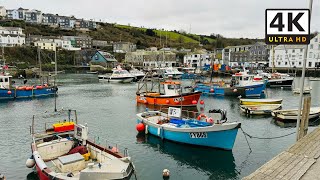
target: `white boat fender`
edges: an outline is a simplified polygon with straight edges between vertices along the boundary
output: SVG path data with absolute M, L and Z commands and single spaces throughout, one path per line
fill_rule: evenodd
M 148 134 L 148 125 L 145 125 L 145 134 Z
M 160 137 L 160 132 L 161 134 L 160 126 L 157 131 L 158 136 Z
M 33 155 L 31 155 L 31 157 L 27 159 L 26 163 L 26 167 L 30 168 L 34 167 L 35 163 L 35 161 L 33 157 Z
M 33 156 L 37 165 L 41 171 L 46 168 L 47 168 L 47 166 L 40 155 L 38 151 L 34 151 L 33 154 Z

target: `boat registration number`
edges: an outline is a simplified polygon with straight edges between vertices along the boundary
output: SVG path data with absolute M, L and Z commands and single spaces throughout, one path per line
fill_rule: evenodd
M 207 138 L 207 133 L 205 132 L 190 132 L 192 133 L 188 133 L 190 134 L 190 138 Z
M 145 101 L 146 99 L 146 97 L 139 97 L 139 100 Z
M 178 97 L 180 98 L 174 98 L 174 102 L 179 102 L 184 101 L 184 98 L 182 97 Z

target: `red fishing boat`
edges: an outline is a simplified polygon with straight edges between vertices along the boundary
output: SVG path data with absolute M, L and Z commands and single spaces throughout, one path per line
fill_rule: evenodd
M 182 93 L 181 83 L 176 81 L 168 80 L 164 82 L 159 83 L 163 86 L 164 92 L 165 93 L 160 93 L 160 84 L 159 87 L 159 92 L 146 91 L 144 92 L 139 92 L 139 89 L 136 95 L 136 101 L 139 103 L 158 105 L 177 106 L 196 106 L 201 95 L 201 92 L 190 92 Z

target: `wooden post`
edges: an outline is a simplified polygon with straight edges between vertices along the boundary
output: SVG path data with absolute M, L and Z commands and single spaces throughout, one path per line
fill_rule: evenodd
M 304 102 L 303 106 L 301 122 L 299 127 L 298 136 L 297 140 L 298 140 L 304 137 L 307 133 L 308 129 L 309 117 L 311 102 L 311 96 L 306 96 L 308 97 L 304 97 Z

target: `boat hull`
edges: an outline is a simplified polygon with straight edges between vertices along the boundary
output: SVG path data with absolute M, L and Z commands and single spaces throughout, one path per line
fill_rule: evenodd
M 281 109 L 281 105 L 274 104 L 276 105 L 274 106 L 262 105 L 262 108 L 261 105 L 258 105 L 259 106 L 261 107 L 257 107 L 257 105 L 246 105 L 240 105 L 240 110 L 245 113 L 247 114 L 254 115 L 271 115 L 272 111 Z M 264 107 L 266 108 L 263 108 Z
M 175 131 L 168 129 L 164 127 L 157 127 L 147 121 L 142 120 L 142 122 L 146 124 L 147 126 L 147 130 L 146 130 L 148 133 L 158 137 L 164 139 L 180 143 L 201 146 L 216 148 L 227 150 L 232 150 L 234 143 L 236 139 L 237 133 L 241 125 L 241 123 L 236 124 L 232 129 L 229 129 L 217 131 L 207 131 L 194 128 L 192 128 L 192 130 L 184 132 L 180 131 Z
M 195 106 L 198 104 L 193 104 L 194 99 L 195 101 L 196 99 L 197 103 L 201 95 L 201 92 L 195 92 L 191 93 L 183 93 L 182 95 L 170 96 L 161 95 L 158 93 L 140 93 L 136 95 L 136 99 L 137 103 L 149 104 L 156 105 L 178 106 Z
M 99 76 L 99 81 L 103 81 L 113 83 L 129 83 L 133 81 L 134 79 L 134 77 L 118 77 L 120 78 L 115 77 Z
M 0 89 L 0 99 L 9 99 L 22 98 L 26 98 L 37 97 L 54 95 L 57 91 L 57 88 L 55 87 L 50 87 L 48 88 L 37 89 L 27 90 L 20 90 L 14 89 L 10 90 L 6 89 Z M 10 91 L 12 93 L 7 93 Z
M 267 86 L 268 85 L 270 87 L 291 87 L 293 83 L 293 80 L 295 79 L 291 78 L 289 79 L 284 79 L 268 80 Z
M 282 103 L 282 99 L 274 99 L 276 100 L 269 99 L 271 100 L 263 99 L 240 99 L 240 104 L 243 105 L 255 105 L 270 104 L 280 104 Z
M 225 87 L 213 86 L 202 84 L 198 84 L 195 88 L 194 87 L 195 91 L 199 91 L 204 93 L 207 94 L 225 96 L 236 96 L 249 97 L 256 96 L 260 97 L 263 92 L 265 89 L 265 84 L 261 83 L 261 84 L 247 86 L 241 87 L 242 86 L 229 87 Z

